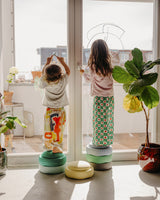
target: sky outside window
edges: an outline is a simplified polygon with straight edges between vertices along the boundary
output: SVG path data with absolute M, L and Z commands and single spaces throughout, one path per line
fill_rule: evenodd
M 40 65 L 40 55 L 37 54 L 37 49 L 42 47 L 46 47 L 67 46 L 67 0 L 22 0 L 15 0 L 15 39 L 16 61 L 16 66 L 21 69 L 26 69 L 30 70 L 35 67 Z M 153 3 L 141 3 L 101 1 L 84 0 L 83 4 L 83 47 L 86 48 L 88 43 L 87 32 L 95 26 L 99 24 L 105 23 L 109 23 L 114 24 L 122 28 L 125 32 L 122 38 L 123 46 L 124 49 L 132 49 L 135 47 L 145 50 L 152 50 L 153 10 Z M 112 35 L 108 38 L 108 42 L 109 48 L 116 49 L 122 49 L 122 45 L 118 39 Z M 112 29 L 110 27 L 110 32 L 115 31 L 118 35 L 118 30 Z

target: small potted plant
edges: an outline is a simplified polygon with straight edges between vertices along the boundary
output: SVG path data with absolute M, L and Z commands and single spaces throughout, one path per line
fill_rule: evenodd
M 156 65 L 160 63 L 160 59 L 153 61 L 149 61 L 145 63 L 143 60 L 143 56 L 142 51 L 135 47 L 132 52 L 133 59 L 125 62 L 124 67 L 114 66 L 113 72 L 113 76 L 114 80 L 118 82 L 123 84 L 123 88 L 127 94 L 124 98 L 123 102 L 123 106 L 126 111 L 133 113 L 137 112 L 144 111 L 146 122 L 146 138 L 145 143 L 140 146 L 138 150 L 138 159 L 140 165 L 144 171 L 153 172 L 160 171 L 160 144 L 150 143 L 148 130 L 149 122 L 150 110 L 155 107 L 159 105 L 159 96 L 158 91 L 151 85 L 156 82 L 158 77 L 158 73 L 149 71 Z
M 7 90 L 4 91 L 4 104 L 7 105 L 11 105 L 12 103 L 12 101 L 13 91 L 9 91 L 9 84 L 10 84 L 14 81 L 15 77 L 15 76 L 18 72 L 18 69 L 15 67 L 11 67 L 9 70 L 9 75 L 8 73 L 7 79 L 8 85 Z
M 42 74 L 41 70 L 37 67 L 34 67 L 34 70 L 31 71 L 33 79 L 33 83 L 34 81 L 36 78 L 36 77 L 40 78 Z
M 21 122 L 18 117 L 14 117 L 8 116 L 7 115 L 8 112 L 4 112 L 0 111 L 0 175 L 6 174 L 5 173 L 7 165 L 7 153 L 5 148 L 2 148 L 1 143 L 1 133 L 5 133 L 9 128 L 11 130 L 16 128 L 16 123 L 23 127 L 24 128 L 26 128 L 26 125 Z

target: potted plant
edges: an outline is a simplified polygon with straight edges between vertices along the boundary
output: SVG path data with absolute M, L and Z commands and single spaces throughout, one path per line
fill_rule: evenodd
M 26 125 L 21 122 L 18 117 L 13 117 L 5 115 L 9 112 L 4 112 L 0 111 L 0 175 L 6 174 L 5 173 L 7 165 L 7 153 L 5 148 L 2 148 L 1 143 L 1 133 L 5 133 L 9 128 L 11 130 L 16 128 L 16 123 L 23 127 L 24 128 L 26 128 Z
M 157 90 L 152 86 L 157 80 L 158 74 L 150 71 L 155 65 L 160 64 L 160 59 L 153 61 L 149 61 L 145 63 L 143 60 L 143 56 L 142 51 L 135 47 L 132 52 L 133 59 L 125 62 L 124 67 L 118 66 L 114 66 L 113 72 L 113 76 L 114 80 L 118 82 L 123 84 L 123 88 L 127 94 L 124 98 L 123 105 L 124 109 L 131 113 L 139 112 L 144 111 L 146 122 L 146 138 L 145 143 L 140 146 L 138 150 L 138 159 L 140 165 L 144 171 L 153 172 L 160 171 L 160 144 L 150 143 L 148 130 L 150 110 L 155 107 L 159 104 L 159 95 Z
M 35 68 L 31 71 L 33 79 L 32 82 L 34 82 L 36 78 L 36 77 L 40 78 L 42 74 L 41 69 L 40 71 L 39 67 L 33 67 Z
M 9 84 L 13 82 L 15 78 L 15 76 L 18 72 L 18 69 L 16 67 L 12 67 L 9 69 L 9 73 L 7 77 L 8 86 L 6 91 L 4 91 L 4 104 L 7 105 L 11 105 L 12 103 L 12 101 L 13 91 L 9 91 Z

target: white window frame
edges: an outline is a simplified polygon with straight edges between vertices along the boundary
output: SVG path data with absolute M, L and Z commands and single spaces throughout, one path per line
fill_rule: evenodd
M 69 130 L 70 134 L 69 141 L 69 152 L 73 152 L 67 158 L 68 161 L 73 160 L 85 159 L 85 152 L 82 153 L 82 104 L 81 95 L 82 91 L 81 78 L 79 75 L 78 67 L 82 64 L 82 19 L 83 15 L 82 10 L 82 0 L 68 0 L 68 55 L 69 65 L 71 68 L 71 78 L 69 83 L 70 85 L 69 91 L 70 95 L 70 109 Z M 5 81 L 2 78 L 7 76 L 8 68 L 14 64 L 14 35 L 13 22 L 14 18 L 13 11 L 14 13 L 13 0 L 0 0 L 0 52 L 0 82 L 4 81 L 2 85 L 5 85 Z M 154 58 L 160 57 L 160 33 L 160 13 L 160 0 L 140 0 L 122 0 L 128 2 L 154 2 L 154 28 L 153 33 L 154 43 L 153 41 Z M 33 164 L 37 166 L 39 153 L 29 153 L 24 154 L 8 155 L 9 159 L 9 165 L 29 165 Z M 160 119 L 160 105 L 154 109 L 153 122 L 153 131 L 152 142 L 160 142 L 160 125 L 157 123 Z M 128 149 L 124 151 L 113 151 L 113 161 L 128 160 L 136 160 L 136 150 L 129 151 Z M 160 77 L 158 77 L 158 81 L 156 86 L 160 94 Z M 160 69 L 157 68 L 158 73 L 160 74 Z M 0 86 L 1 91 L 4 89 Z M 122 1 L 120 0 L 112 0 L 115 1 Z

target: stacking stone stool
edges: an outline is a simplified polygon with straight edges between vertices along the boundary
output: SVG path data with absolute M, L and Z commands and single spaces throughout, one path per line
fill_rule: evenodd
M 93 166 L 95 170 L 107 170 L 111 168 L 112 166 L 112 147 L 110 146 L 107 147 L 103 146 L 95 146 L 95 145 L 91 143 L 87 145 L 86 150 L 87 153 L 86 156 L 87 161 Z
M 94 174 L 94 168 L 90 165 L 91 164 L 85 161 L 72 161 L 72 163 L 71 161 L 65 169 L 65 175 L 70 178 L 77 179 L 84 179 L 92 177 Z
M 39 157 L 39 166 L 40 172 L 47 174 L 56 174 L 61 173 L 65 171 L 66 158 L 65 154 L 61 153 L 54 153 L 50 150 L 48 151 L 46 151 L 42 153 Z

